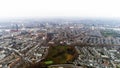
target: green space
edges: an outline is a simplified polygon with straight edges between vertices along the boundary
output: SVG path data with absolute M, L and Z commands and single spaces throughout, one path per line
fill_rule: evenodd
M 53 64 L 60 64 L 71 63 L 74 59 L 77 54 L 77 53 L 73 46 L 51 46 L 49 49 L 49 51 L 47 57 L 46 56 L 45 61 L 52 61 Z
M 45 59 L 40 62 L 39 64 L 42 68 L 42 66 L 48 67 L 49 65 L 62 64 L 71 64 L 77 56 L 78 54 L 74 47 L 75 46 L 67 46 L 59 45 L 57 46 L 50 46 L 48 53 L 48 54 L 45 58 Z
M 53 64 L 53 61 L 45 61 L 45 64 Z

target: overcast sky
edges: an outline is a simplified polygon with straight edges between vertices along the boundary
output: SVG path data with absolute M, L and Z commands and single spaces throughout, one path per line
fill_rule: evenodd
M 25 17 L 29 17 L 27 18 L 32 17 L 100 17 L 115 18 L 120 17 L 120 0 L 0 0 L 0 18 L 8 18 Z

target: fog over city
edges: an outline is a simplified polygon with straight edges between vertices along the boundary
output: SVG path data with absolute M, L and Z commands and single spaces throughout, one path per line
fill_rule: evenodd
M 119 5 L 120 7 L 120 1 L 118 0 L 0 0 L 0 68 L 120 68 L 120 10 Z

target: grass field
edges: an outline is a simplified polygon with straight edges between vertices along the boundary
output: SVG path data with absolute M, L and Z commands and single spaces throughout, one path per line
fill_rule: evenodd
M 49 48 L 49 52 L 46 58 L 45 57 L 45 62 L 48 61 L 52 61 L 54 65 L 55 64 L 60 64 L 71 63 L 74 59 L 77 54 L 77 53 L 73 46 L 52 46 Z

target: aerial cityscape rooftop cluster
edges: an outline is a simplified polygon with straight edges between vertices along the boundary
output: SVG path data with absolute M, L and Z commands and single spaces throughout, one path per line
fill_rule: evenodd
M 32 19 L 34 20 L 21 20 L 19 21 L 17 20 L 13 22 L 9 21 L 4 23 L 2 22 L 0 25 L 0 68 L 120 68 L 120 24 L 119 26 L 120 21 L 116 20 L 107 20 L 81 19 L 74 19 L 45 19 L 41 20 L 41 19 L 36 20 Z

